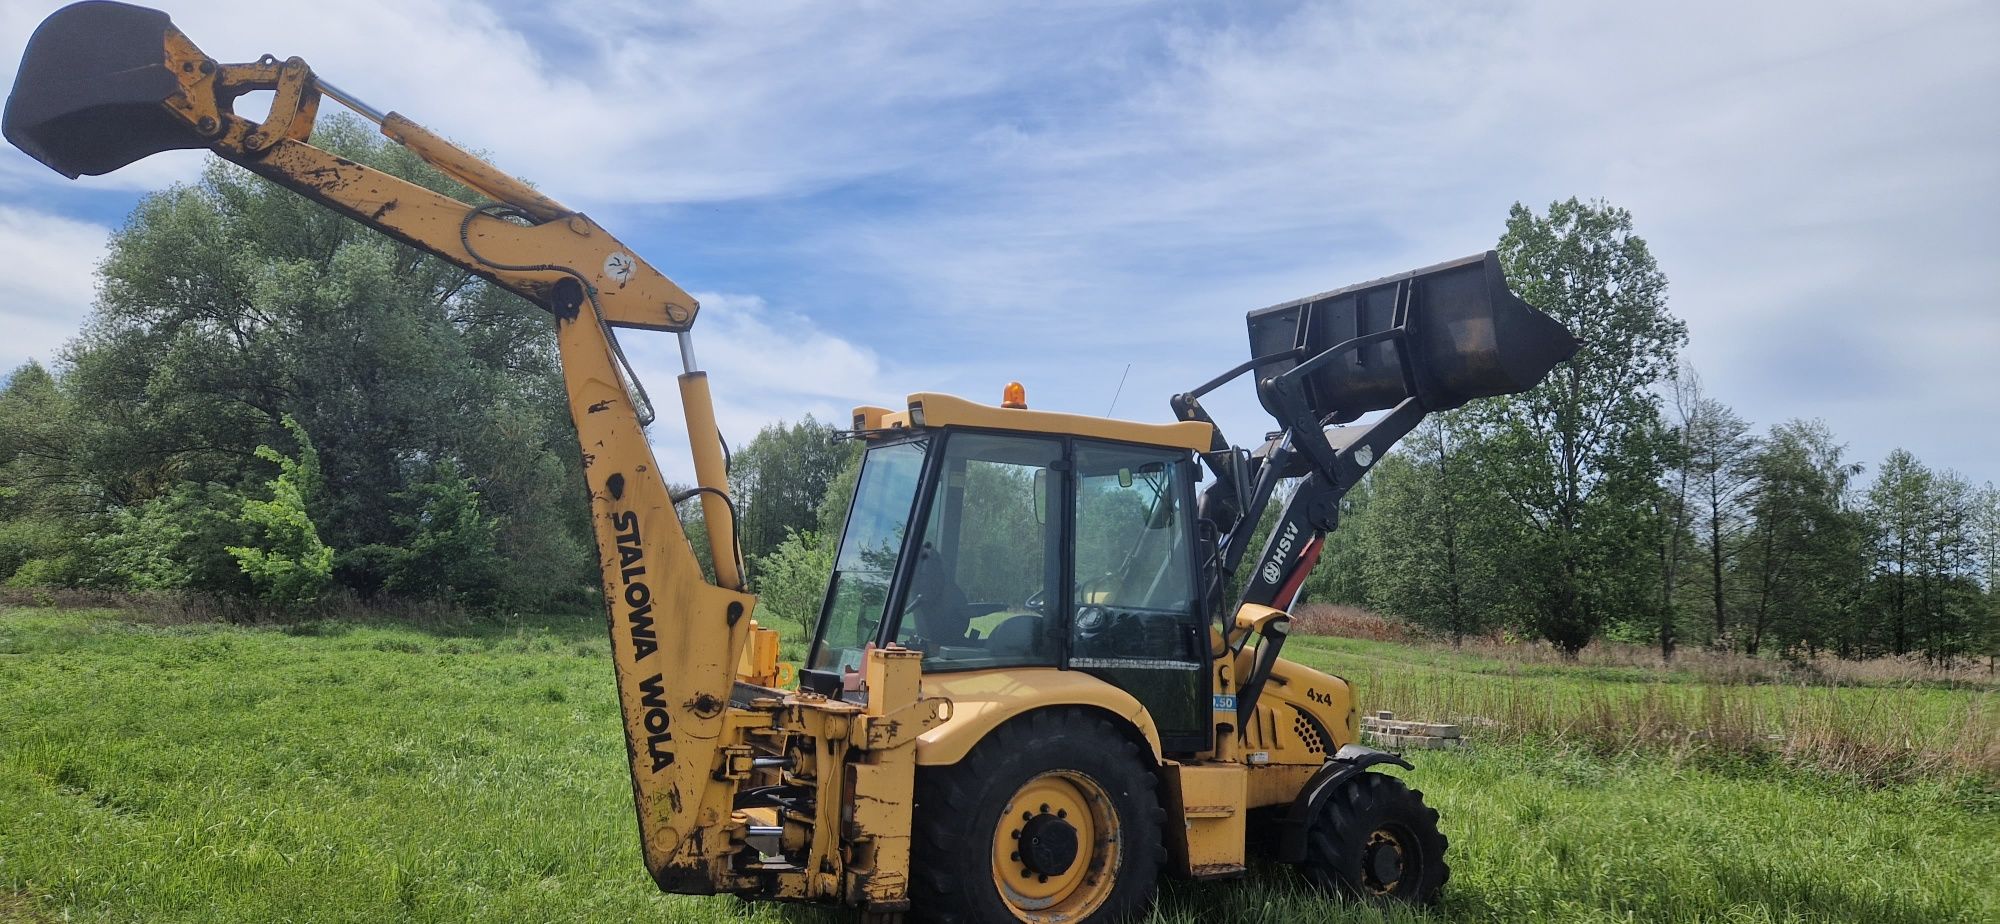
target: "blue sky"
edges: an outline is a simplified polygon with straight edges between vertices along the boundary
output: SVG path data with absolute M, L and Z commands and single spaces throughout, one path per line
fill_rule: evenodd
M 732 442 L 781 417 L 844 420 L 848 407 L 933 389 L 995 400 L 1004 381 L 1022 379 L 1034 406 L 1103 414 L 1129 362 L 1117 415 L 1165 420 L 1167 397 L 1246 357 L 1245 310 L 1491 248 L 1511 203 L 1598 196 L 1630 209 L 1670 280 L 1671 307 L 1691 325 L 1689 356 L 1710 391 L 1762 426 L 1792 417 L 1823 417 L 1871 466 L 1895 445 L 1979 480 L 2000 480 L 2000 259 L 2000 7 L 1980 2 L 1299 4 L 578 2 L 544 5 L 502 0 L 353 0 L 340 4 L 211 0 L 167 7 L 186 33 L 219 59 L 301 54 L 329 81 L 449 135 L 596 217 L 705 302 L 696 338 Z M 113 176 L 69 183 L 9 148 L 0 152 L 0 246 L 19 269 L 0 283 L 0 365 L 53 356 L 85 315 L 104 238 L 143 192 L 194 176 L 199 155 L 160 155 Z M 632 333 L 627 341 L 659 397 L 678 368 L 670 337 Z M 1212 402 L 1231 436 L 1252 443 L 1270 425 L 1243 387 Z M 54 3 L 0 2 L 0 48 L 17 49 Z M 669 471 L 687 471 L 671 426 L 657 433 Z

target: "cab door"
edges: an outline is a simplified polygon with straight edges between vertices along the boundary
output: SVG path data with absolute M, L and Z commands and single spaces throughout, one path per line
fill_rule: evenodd
M 1196 562 L 1192 528 L 1194 460 L 1184 451 L 1078 439 L 1072 443 L 1071 468 L 1073 486 L 1070 535 L 1073 582 L 1067 667 L 1092 673 L 1132 694 L 1149 710 L 1168 752 L 1190 752 L 1208 749 L 1211 731 L 1204 625 L 1196 603 Z

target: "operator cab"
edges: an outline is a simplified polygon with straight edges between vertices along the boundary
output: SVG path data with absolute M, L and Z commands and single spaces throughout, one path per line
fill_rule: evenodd
M 1194 449 L 1207 446 L 1212 430 L 1207 424 L 1152 425 L 980 405 L 941 395 L 915 395 L 906 413 L 863 408 L 855 427 L 870 439 L 802 681 L 811 690 L 839 696 L 869 645 L 896 644 L 923 652 L 924 672 L 1053 668 L 1086 671 L 1134 695 L 1148 708 L 1164 737 L 1204 747 L 1208 736 L 1206 626 L 1198 603 Z

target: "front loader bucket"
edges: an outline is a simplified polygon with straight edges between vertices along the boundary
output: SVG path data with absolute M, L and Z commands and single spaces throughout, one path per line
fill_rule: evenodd
M 166 13 L 127 4 L 94 0 L 72 4 L 50 15 L 30 38 L 0 126 L 7 141 L 68 178 L 108 173 L 147 156 L 167 150 L 207 147 L 207 143 L 167 107 L 169 99 L 182 92 L 180 83 L 167 64 L 167 40 L 174 27 Z
M 1554 367 L 1574 354 L 1580 344 L 1561 323 L 1529 305 L 1509 290 L 1496 253 L 1490 252 L 1250 312 L 1248 322 L 1253 357 L 1297 351 L 1301 359 L 1282 359 L 1258 366 L 1259 380 L 1291 370 L 1300 363 L 1352 339 L 1401 327 L 1401 337 L 1362 344 L 1330 359 L 1305 378 L 1306 394 L 1316 416 L 1347 422 L 1415 395 L 1432 412 L 1458 407 L 1473 399 L 1526 391 L 1538 384 Z

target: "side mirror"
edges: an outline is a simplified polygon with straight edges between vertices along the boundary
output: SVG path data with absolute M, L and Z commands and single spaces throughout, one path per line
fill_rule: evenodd
M 1048 487 L 1049 489 L 1048 468 L 1039 468 L 1034 472 L 1033 498 L 1036 522 L 1040 525 L 1046 525 L 1049 505 Z

